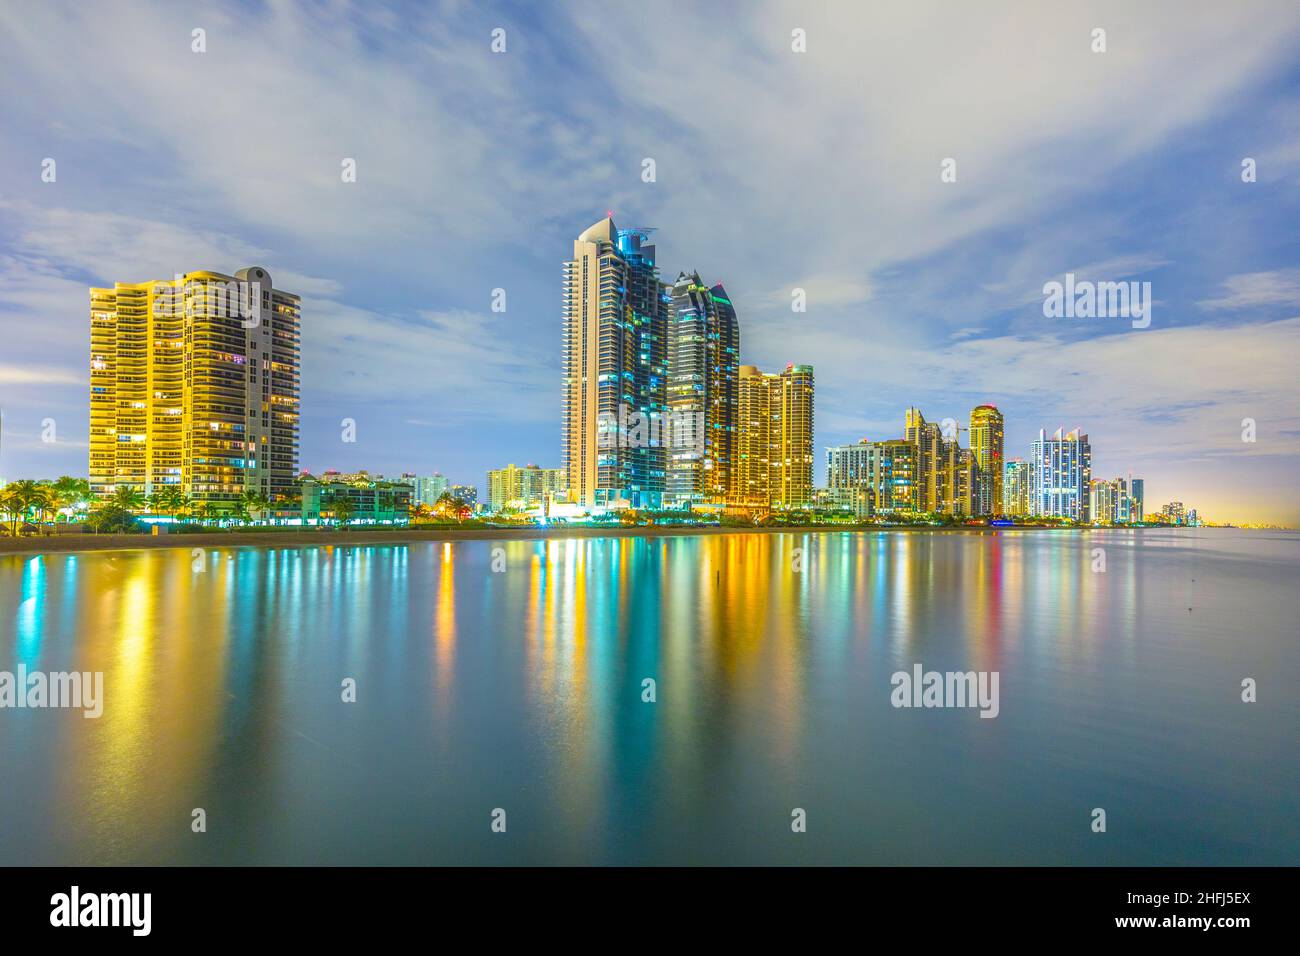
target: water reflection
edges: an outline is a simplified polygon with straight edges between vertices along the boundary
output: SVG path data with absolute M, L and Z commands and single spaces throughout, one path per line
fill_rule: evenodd
M 0 711 L 0 754 L 9 786 L 0 789 L 0 863 L 843 862 L 1297 863 L 1297 706 L 1279 693 L 1245 709 L 1232 691 L 1240 674 L 1258 673 L 1289 687 L 1299 676 L 1294 644 L 1296 536 L 1095 533 L 990 533 L 842 533 L 476 542 L 294 549 L 174 550 L 0 558 L 0 669 L 103 670 L 107 705 L 100 721 L 61 711 Z M 951 711 L 900 711 L 889 707 L 890 674 L 919 662 L 933 670 L 999 670 L 1004 703 L 997 721 Z M 1100 846 L 1067 820 L 1109 798 L 1140 836 Z M 491 842 L 486 820 L 494 806 L 509 809 L 513 840 Z M 789 840 L 789 811 L 804 806 L 814 824 L 799 841 Z M 189 830 L 192 809 L 205 808 L 212 828 L 202 839 Z M 356 681 L 357 702 L 342 701 L 343 680 Z M 1095 547 L 1105 549 L 1106 571 L 1095 571 Z M 1168 794 L 1184 795 L 1172 817 Z

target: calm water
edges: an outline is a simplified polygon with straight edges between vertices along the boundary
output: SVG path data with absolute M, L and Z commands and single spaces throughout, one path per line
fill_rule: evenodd
M 443 863 L 1300 864 L 1299 535 L 1285 532 L 1155 532 L 811 534 L 211 550 L 195 564 L 189 550 L 0 557 L 0 670 L 103 671 L 106 705 L 98 721 L 69 710 L 0 710 L 0 863 Z M 981 720 L 976 710 L 892 708 L 890 675 L 920 662 L 926 669 L 1000 672 L 1000 716 Z M 1242 678 L 1258 680 L 1258 703 L 1241 703 Z M 1107 833 L 1090 832 L 1091 808 L 1106 808 Z M 791 809 L 807 810 L 807 833 L 791 833 Z M 207 833 L 190 832 L 194 807 L 207 811 Z M 492 809 L 506 810 L 507 833 L 490 832 Z M 1092 572 L 1092 548 L 1105 547 L 1107 572 Z M 356 679 L 357 702 L 341 701 L 343 679 Z M 641 702 L 645 677 L 657 681 L 657 702 Z M 504 548 L 506 571 L 493 573 L 493 547 Z M 792 571 L 794 548 L 803 549 L 804 570 Z

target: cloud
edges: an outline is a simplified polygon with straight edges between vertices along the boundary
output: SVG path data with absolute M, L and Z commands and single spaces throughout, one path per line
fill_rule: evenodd
M 559 406 L 558 361 L 510 343 L 514 313 L 424 312 L 405 317 L 349 306 L 327 300 L 305 299 L 302 311 L 310 317 L 313 335 L 303 343 L 303 383 L 322 404 L 345 410 L 351 405 L 404 406 L 430 413 L 413 423 L 439 422 L 444 425 L 468 421 L 531 423 L 553 421 Z
M 1240 311 L 1268 306 L 1300 306 L 1300 268 L 1235 275 L 1228 278 L 1221 284 L 1227 293 L 1217 298 L 1203 300 L 1198 303 L 1203 309 Z
M 16 366 L 0 364 L 0 386 L 11 386 L 66 385 L 86 385 L 87 376 L 79 376 L 67 369 L 59 368 L 43 368 L 28 366 Z

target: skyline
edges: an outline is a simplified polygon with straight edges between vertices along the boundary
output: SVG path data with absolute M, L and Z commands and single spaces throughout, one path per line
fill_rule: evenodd
M 228 272 L 258 262 L 303 299 L 303 469 L 437 472 L 482 487 L 486 471 L 516 460 L 554 468 L 559 436 L 556 275 L 578 229 L 611 208 L 621 221 L 658 226 L 661 274 L 699 271 L 706 285 L 725 283 L 743 328 L 744 361 L 767 369 L 807 362 L 819 375 L 814 483 L 825 485 L 824 449 L 863 438 L 890 439 L 906 406 L 960 419 L 987 401 L 1006 414 L 1008 455 L 1024 453 L 1039 429 L 1080 427 L 1096 439 L 1094 475 L 1143 474 L 1148 502 L 1190 501 L 1209 519 L 1300 524 L 1292 477 L 1300 461 L 1300 414 L 1291 372 L 1300 348 L 1300 243 L 1289 225 L 1300 207 L 1298 72 L 1286 48 L 1300 33 L 1297 11 L 1256 6 L 1268 32 L 1244 27 L 1253 17 L 1191 8 L 1175 27 L 1160 10 L 1023 11 L 1014 24 L 986 12 L 894 9 L 867 16 L 772 7 L 692 15 L 717 55 L 705 64 L 648 30 L 588 24 L 572 11 L 318 13 L 276 8 L 264 18 L 180 7 L 81 13 L 79 30 L 62 29 L 71 8 L 54 6 L 11 18 L 0 75 L 29 94 L 11 104 L 0 164 L 8 188 L 0 200 L 0 402 L 5 409 L 5 477 L 83 474 L 86 460 L 85 289 L 204 268 Z M 1072 273 L 1092 281 L 1151 281 L 1155 318 L 1145 330 L 1107 319 L 1046 320 L 1041 288 Z M 569 69 L 608 79 L 611 103 L 603 110 L 556 95 L 547 79 Z M 211 83 L 230 91 L 181 136 L 172 117 Z M 154 52 L 147 61 L 119 62 L 108 38 L 129 33 Z M 61 96 L 66 72 L 99 78 L 76 101 Z M 1099 17 L 1107 22 L 1109 51 L 1092 55 L 1086 36 Z M 652 25 L 672 13 L 612 10 L 609 17 Z M 808 29 L 808 53 L 789 51 L 791 27 Z M 339 183 L 339 160 L 356 157 L 357 182 Z M 343 417 L 358 421 L 356 444 L 337 441 Z M 490 30 L 508 30 L 507 53 L 490 53 Z M 190 31 L 205 25 L 208 52 L 191 53 Z M 790 312 L 792 288 L 807 290 L 808 313 Z M 1258 182 L 1241 182 L 1240 160 L 1257 159 Z M 957 157 L 957 182 L 940 181 L 941 160 Z M 1259 421 L 1257 443 L 1239 440 L 1245 417 Z M 41 182 L 42 158 L 57 159 L 57 182 Z M 58 422 L 58 442 L 40 441 L 44 418 Z M 655 158 L 656 182 L 642 182 L 643 158 Z M 491 312 L 493 290 L 506 290 L 506 312 Z M 1180 64 L 1195 54 L 1203 65 L 1189 78 Z M 860 101 L 862 87 L 889 93 Z

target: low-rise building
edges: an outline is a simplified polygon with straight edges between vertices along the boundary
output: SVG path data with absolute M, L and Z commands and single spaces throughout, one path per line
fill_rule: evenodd
M 331 523 L 346 520 L 352 523 L 407 523 L 412 502 L 412 487 L 405 483 L 350 476 L 353 480 L 334 477 L 304 475 L 300 480 L 301 496 L 301 516 L 304 524 Z

